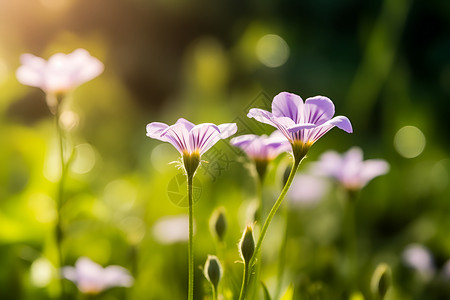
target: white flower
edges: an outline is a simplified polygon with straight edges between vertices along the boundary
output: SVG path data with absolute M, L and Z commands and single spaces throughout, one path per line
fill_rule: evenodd
M 91 56 L 87 50 L 83 49 L 78 49 L 69 54 L 57 53 L 50 57 L 47 61 L 41 58 L 28 53 L 21 56 L 21 61 L 22 65 L 17 70 L 16 74 L 18 81 L 25 85 L 41 88 L 47 95 L 63 95 L 80 85 L 96 77 L 104 71 L 104 65 L 99 60 Z
M 87 294 L 97 294 L 111 287 L 130 287 L 133 283 L 133 278 L 127 270 L 120 266 L 112 265 L 105 268 L 85 257 L 82 257 L 77 260 L 74 267 L 67 266 L 62 268 L 63 277 L 75 283 L 81 292 Z

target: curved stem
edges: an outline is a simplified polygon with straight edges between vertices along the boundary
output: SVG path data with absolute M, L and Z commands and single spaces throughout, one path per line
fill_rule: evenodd
M 287 181 L 282 191 L 277 200 L 273 206 L 263 226 L 259 237 L 256 245 L 254 253 L 250 261 L 249 265 L 253 267 L 256 257 L 257 257 L 266 234 L 269 226 L 273 218 L 282 202 L 286 195 L 289 189 L 299 165 L 303 157 L 301 158 L 296 158 Z
M 187 178 L 188 197 L 189 203 L 189 230 L 188 253 L 188 267 L 189 265 L 188 274 L 188 300 L 193 300 L 194 288 L 194 263 L 193 240 L 193 175 L 188 175 Z
M 244 269 L 242 283 L 239 299 L 240 300 L 246 299 L 245 298 L 246 293 L 249 277 L 249 265 L 251 264 L 244 263 Z
M 252 268 L 255 263 L 256 258 L 259 257 L 260 248 L 267 232 L 269 226 L 273 218 L 286 195 L 292 183 L 293 179 L 300 164 L 304 156 L 305 155 L 295 156 L 294 163 L 289 176 L 278 198 L 269 213 L 266 219 L 259 236 L 253 255 L 248 264 L 245 264 L 243 281 L 241 289 L 240 298 L 238 299 L 242 300 L 244 299 L 248 282 L 251 276 L 249 273 L 249 267 Z

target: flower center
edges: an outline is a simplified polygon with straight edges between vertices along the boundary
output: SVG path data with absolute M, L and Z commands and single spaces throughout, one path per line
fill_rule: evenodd
M 298 161 L 304 158 L 306 155 L 310 147 L 312 146 L 313 142 L 307 142 L 305 143 L 299 140 L 293 140 L 295 141 L 291 143 L 294 157 L 295 160 Z
M 195 151 L 191 153 L 190 153 L 186 151 L 183 152 L 183 161 L 186 172 L 189 177 L 193 177 L 195 172 L 198 167 L 200 163 L 200 155 L 198 150 Z

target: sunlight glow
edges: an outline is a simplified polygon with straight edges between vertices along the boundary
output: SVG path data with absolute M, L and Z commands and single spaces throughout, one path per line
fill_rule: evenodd
M 80 174 L 84 174 L 89 172 L 94 168 L 96 160 L 96 154 L 92 146 L 86 143 L 78 145 L 75 148 L 75 158 L 73 163 L 71 167 L 71 170 L 75 173 Z
M 424 149 L 426 144 L 426 140 L 425 136 L 421 130 L 414 126 L 405 126 L 398 130 L 394 138 L 394 146 L 398 153 L 402 156 L 406 158 L 414 158 L 418 156 L 422 153 Z
M 53 266 L 48 259 L 42 257 L 37 259 L 32 263 L 30 270 L 31 283 L 37 287 L 44 287 L 48 286 L 51 280 L 52 280 L 54 268 Z
M 287 61 L 289 57 L 290 51 L 289 47 L 285 40 L 279 36 L 274 34 L 267 34 L 260 38 L 256 46 L 256 54 L 261 63 L 268 67 L 273 68 L 279 67 L 283 65 Z

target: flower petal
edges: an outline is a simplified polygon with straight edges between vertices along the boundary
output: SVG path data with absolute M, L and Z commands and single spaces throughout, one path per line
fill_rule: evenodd
M 272 113 L 274 117 L 288 117 L 296 123 L 300 123 L 300 116 L 302 115 L 304 102 L 301 97 L 297 95 L 290 93 L 286 92 L 282 92 L 274 97 L 272 104 Z
M 335 109 L 333 102 L 329 98 L 322 96 L 317 96 L 306 99 L 304 107 L 304 118 L 303 122 L 308 123 L 314 123 L 312 124 L 320 125 L 331 119 L 334 115 Z
M 258 121 L 276 127 L 276 126 L 273 121 L 273 117 L 272 113 L 269 112 L 261 109 L 256 108 L 252 108 L 253 109 L 250 109 L 248 115 L 247 113 L 247 117 L 256 119 Z
M 292 133 L 295 132 L 296 132 L 302 129 L 311 129 L 317 127 L 317 125 L 312 123 L 304 123 L 300 124 L 297 124 L 287 128 L 288 131 Z
M 183 118 L 179 118 L 176 122 L 175 124 L 183 124 L 184 127 L 189 131 L 193 130 L 191 129 L 196 125 L 191 122 Z
M 168 142 L 167 137 L 161 135 L 169 126 L 166 124 L 159 122 L 151 122 L 153 123 L 149 123 L 146 127 L 147 136 L 151 138 L 156 139 L 163 141 Z
M 233 135 L 237 132 L 237 127 L 236 123 L 226 123 L 218 125 L 219 131 L 220 129 L 220 137 L 221 139 L 225 139 Z
M 75 81 L 77 85 L 91 80 L 101 74 L 104 70 L 104 66 L 102 62 L 96 58 L 91 56 L 87 50 L 83 49 L 78 49 L 70 54 L 76 69 L 75 73 L 73 75 L 76 79 Z
M 337 116 L 332 119 L 327 122 L 329 122 L 340 129 L 344 130 L 345 131 L 348 133 L 352 133 L 353 131 L 352 126 L 350 121 L 347 117 L 343 116 Z
M 16 72 L 16 76 L 19 82 L 25 85 L 42 88 L 43 84 L 43 73 L 46 65 L 46 61 L 39 57 L 35 56 L 31 54 L 23 54 L 20 58 L 22 65 L 18 68 Z
M 364 185 L 374 178 L 378 176 L 386 174 L 389 170 L 389 165 L 386 161 L 379 159 L 370 159 L 372 160 L 367 160 L 363 162 L 363 166 L 360 175 L 361 181 L 362 181 Z
M 198 150 L 201 156 L 204 153 L 214 145 L 220 138 L 221 133 L 219 127 L 214 124 L 210 123 L 204 123 L 202 124 L 195 125 L 189 133 L 189 138 L 190 152 Z
M 175 124 L 170 126 L 160 134 L 162 137 L 166 137 L 168 142 L 170 142 L 182 155 L 184 151 L 190 152 L 188 153 L 192 152 L 189 141 L 189 131 L 188 131 L 183 123 L 177 123 Z
M 258 138 L 258 136 L 253 134 L 245 134 L 247 135 L 242 135 L 234 138 L 230 140 L 230 144 L 234 145 L 232 146 L 240 147 L 240 148 L 244 147 L 250 143 L 257 138 Z
M 115 286 L 130 287 L 133 283 L 133 278 L 130 274 L 128 270 L 120 266 L 114 265 L 112 265 L 105 268 L 104 267 L 103 273 L 103 277 L 102 281 L 104 282 L 105 288 L 113 287 Z
M 306 129 L 303 136 L 304 142 L 315 142 L 335 126 L 349 133 L 353 132 L 352 131 L 352 127 L 350 122 L 348 118 L 343 116 L 337 116 L 330 120 L 315 128 L 310 129 Z

